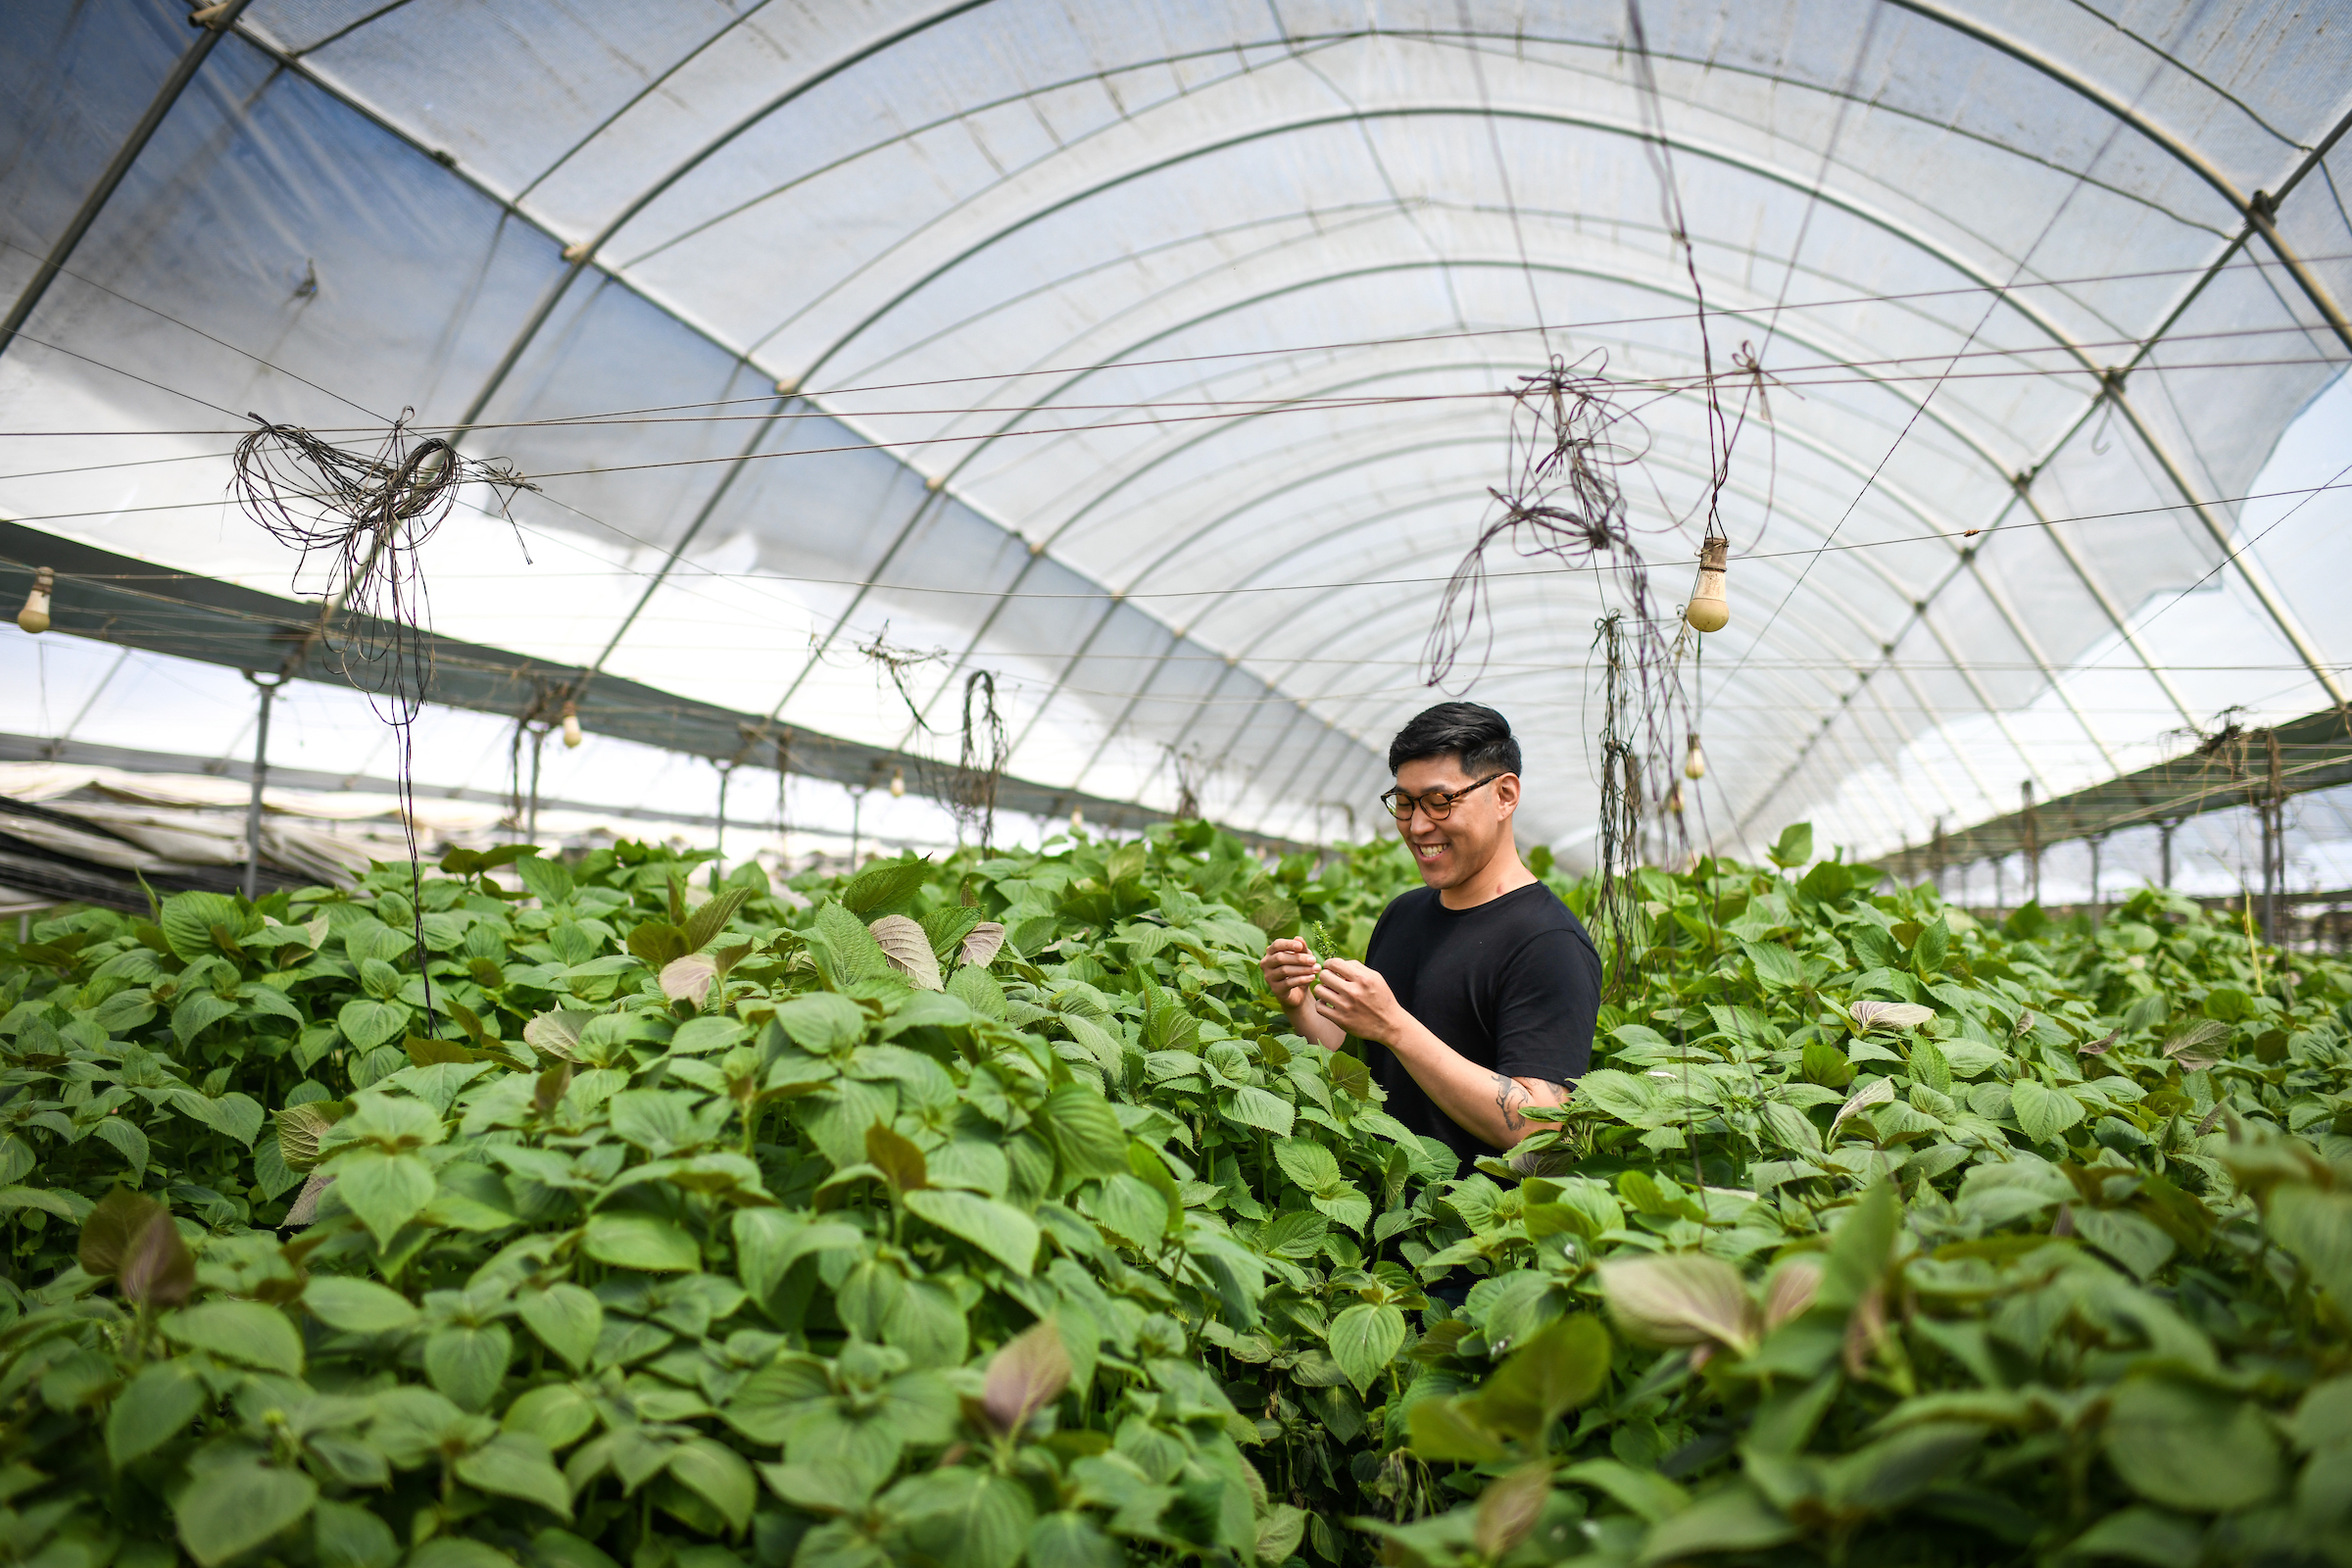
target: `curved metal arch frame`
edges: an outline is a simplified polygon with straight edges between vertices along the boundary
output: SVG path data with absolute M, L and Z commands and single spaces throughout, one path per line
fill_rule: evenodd
M 1818 710 L 1818 705 L 1808 702 L 1787 677 L 1777 670 L 1759 672 L 1768 677 L 1772 683 L 1787 688 L 1793 707 L 1809 711 Z M 1312 598 L 1302 603 L 1290 618 L 1293 623 L 1313 607 L 1337 594 L 1353 591 L 1347 586 L 1343 585 L 1321 590 Z M 1284 628 L 1283 624 L 1269 625 L 1242 651 L 1234 656 L 1237 662 L 1253 654 L 1258 646 Z M 1400 599 L 1375 612 L 1366 620 L 1386 618 L 1396 613 L 1415 608 L 1410 600 Z M 1243 781 L 1242 788 L 1246 789 L 1254 782 L 1258 772 L 1272 760 L 1279 748 L 1279 741 Z M 1297 667 L 1295 660 L 1276 677 L 1260 677 L 1262 683 L 1272 690 L 1286 690 L 1279 682 L 1286 679 L 1291 671 Z M 1321 693 L 1310 695 L 1299 695 L 1293 699 L 1298 706 L 1300 711 L 1309 711 Z M 1239 742 L 1239 730 L 1211 765 L 1212 770 L 1220 768 L 1230 754 L 1232 745 Z M 1337 715 L 1319 715 L 1327 728 L 1337 729 L 1340 725 Z M 1427 551 L 1404 560 L 1440 559 L 1441 552 Z M 1390 647 L 1402 647 L 1402 643 L 1383 645 L 1383 651 Z M 1877 635 L 1864 626 L 1865 635 Z M 1328 793 L 1328 777 L 1323 787 Z M 1923 702 L 1923 711 L 1929 710 Z M 1451 554 L 1450 549 L 1443 554 Z M 1891 767 L 1891 760 L 1886 760 Z
M 1816 193 L 1818 199 L 1910 245 L 1944 265 L 1959 275 L 2002 294 L 2002 302 L 2031 323 L 2051 342 L 2069 354 L 2085 373 L 2100 378 L 2106 393 L 2120 403 L 2124 400 L 2121 391 L 2107 384 L 2095 363 L 2061 327 L 2029 303 L 2008 296 L 1989 277 L 1931 240 L 1886 215 L 1878 213 L 1855 201 L 1824 191 Z M 1051 213 L 1098 191 L 1169 166 L 1185 158 L 1197 156 L 1247 140 L 1284 132 L 1288 127 L 1270 127 L 1253 131 L 1247 137 L 1191 150 L 1177 158 L 1126 172 L 1086 192 L 1078 193 L 1029 215 L 971 247 L 894 298 L 893 302 L 852 329 L 827 352 L 828 357 L 862 333 L 880 316 L 938 276 L 1001 238 Z M 2308 638 L 2292 620 L 2282 602 L 2263 583 L 2255 579 L 2242 563 L 2238 563 L 2250 588 L 2257 596 L 2331 695 L 2342 698 Z M 2206 505 L 2186 483 L 2185 477 L 2154 442 L 2153 434 L 2133 415 L 2131 419 L 2142 440 L 2155 453 L 2186 499 L 2194 505 L 2209 530 L 2218 532 L 2225 554 L 2229 555 L 2226 534 L 2205 512 Z M 1668 138 L 1671 143 L 1697 156 L 1708 157 L 1756 175 L 1793 185 L 1793 177 L 1772 168 L 1699 144 Z M 1504 115 L 1634 135 L 1623 127 L 1588 117 L 1542 115 L 1525 112 L 1493 111 Z M 1443 114 L 1483 112 L 1429 109 L 1367 112 L 1363 115 L 1341 117 L 1318 117 L 1301 124 L 1323 124 L 1386 114 Z M 1965 442 L 1999 472 L 2002 466 L 1986 453 L 1984 442 L 1962 437 Z M 1625 274 L 1594 274 L 1637 287 L 1642 287 L 1647 281 Z M 975 638 L 973 648 L 995 619 L 993 612 Z M 965 456 L 965 463 L 976 457 L 988 443 L 982 442 Z M 1082 373 L 1050 395 L 1056 396 L 1084 377 Z M 1958 431 L 1939 416 L 1934 421 L 1957 435 Z M 972 649 L 968 648 L 956 666 L 959 670 L 969 658 Z M 1007 591 L 1015 591 L 1026 569 Z M 1004 427 L 1008 430 L 1019 421 L 1017 416 Z M 2053 452 L 2063 448 L 2063 440 L 2052 448 Z M 1038 546 L 1032 544 L 1032 555 L 1040 554 Z M 2104 607 L 2106 602 L 2104 594 L 2096 594 Z M 1450 258 L 1444 265 L 1457 265 Z M 1422 265 L 1439 265 L 1425 261 Z M 1739 314 L 1727 311 L 1721 314 Z
M 1359 528 L 1400 513 L 1420 510 L 1426 507 L 1443 504 L 1453 498 L 1449 496 L 1438 496 L 1392 508 L 1368 517 L 1358 518 L 1341 527 L 1329 530 L 1308 541 L 1302 548 L 1312 549 L 1328 543 Z M 1210 607 L 1198 612 L 1189 624 L 1198 625 L 1200 619 L 1213 611 L 1214 606 L 1247 589 L 1255 577 L 1272 568 L 1276 562 L 1269 562 L 1213 595 Z M 1396 453 L 1401 456 L 1446 446 L 1492 445 L 1492 438 L 1462 435 L 1419 444 Z M 1226 657 L 1230 666 L 1252 654 L 1265 637 L 1280 629 L 1283 624 L 1296 619 L 1298 612 L 1295 612 L 1285 621 L 1265 628 L 1240 651 Z M 1908 592 L 1905 586 L 1895 581 L 1867 555 L 1861 558 L 1863 567 L 1881 580 L 1884 585 L 1898 593 Z M 1895 488 L 1889 488 L 1889 494 L 1901 507 L 1932 526 L 1934 521 L 1906 494 Z M 1687 476 L 1697 477 L 1701 471 L 1691 464 L 1678 460 L 1658 458 L 1651 460 Z M 1158 669 L 1170 655 L 1163 655 L 1153 668 L 1152 674 L 1139 687 L 1138 691 L 1129 701 L 1128 713 L 1146 697 Z M 1351 462 L 1343 462 L 1331 468 L 1320 470 L 1298 482 L 1303 483 L 1316 482 L 1352 466 Z M 1302 607 L 1316 605 L 1334 593 L 1357 591 L 1351 587 L 1326 589 L 1317 593 L 1314 598 L 1302 602 Z M 1843 606 L 1833 602 L 1833 608 L 1843 614 L 1867 635 L 1875 637 L 1877 633 L 1864 625 Z M 1122 713 L 1120 719 L 1114 723 L 1098 750 L 1097 755 L 1109 744 L 1126 715 Z M 1759 499 L 1753 489 L 1735 480 L 1732 486 L 1748 499 Z M 1221 520 L 1205 525 L 1189 538 L 1196 540 L 1221 525 Z M 1438 552 L 1421 552 L 1402 559 L 1412 561 L 1437 558 Z M 1039 709 L 1041 717 L 1045 706 L 1053 701 L 1058 690 L 1058 684 L 1056 690 L 1049 693 Z M 1180 746 L 1189 730 L 1189 725 L 1172 744 Z M 1825 645 L 1823 650 L 1835 656 L 1835 651 Z M 1829 689 L 1824 696 L 1835 695 L 1835 689 Z M 1065 680 L 1069 672 L 1066 668 L 1063 675 Z M 1258 504 L 1254 497 L 1250 505 Z M 1083 779 L 1085 772 L 1083 768 L 1079 776 Z M 1072 668 L 1076 662 L 1073 658 Z M 1801 514 L 1797 520 L 1801 523 Z M 1077 787 L 1075 780 L 1072 787 Z
M 2019 53 L 2023 46 L 2010 47 L 2009 41 L 2005 41 L 2002 46 L 2004 53 L 2009 53 L 2018 58 L 2025 59 L 2037 70 L 2040 70 L 2080 91 L 2084 91 L 2086 96 L 2096 97 L 2096 91 L 2078 79 L 2070 79 L 2062 68 L 2056 68 L 2050 63 L 2036 57 L 2028 59 L 2029 50 L 2024 54 Z M 1986 30 L 1977 28 L 1972 24 L 1957 21 L 1936 8 L 1917 4 L 1906 4 L 1905 9 L 1911 10 L 1918 14 L 1960 26 L 1963 31 L 1980 32 Z M 2260 216 L 2242 202 L 2238 202 L 2239 211 L 2248 219 L 2248 228 L 2262 227 L 2257 220 Z M 2167 149 L 2179 157 L 2181 152 L 2189 152 L 2193 155 L 2193 149 L 2187 149 L 2184 144 L 2178 144 Z M 2140 130 L 2143 135 L 2150 135 L 2150 127 L 2135 122 L 2133 128 Z M 2108 611 L 2112 618 L 2115 618 L 2113 604 L 2103 604 L 2102 608 Z M 2140 429 L 2145 442 L 2146 438 L 2144 427 L 2140 426 L 2138 421 L 2135 417 L 2132 421 L 2136 427 Z M 2200 515 L 2204 515 L 2203 505 L 2200 501 L 2199 506 Z M 2173 475 L 2178 483 L 2180 477 L 2176 468 Z M 2224 195 L 2232 195 L 2232 192 L 2225 191 Z M 2266 234 L 2266 240 L 2274 237 Z M 2161 449 L 2155 449 L 2159 452 L 2161 461 Z M 2185 485 L 2180 486 L 2185 491 Z M 2212 519 L 2208 518 L 2209 526 Z M 2179 703 L 2176 695 L 2174 700 Z M 2168 468 L 2173 466 L 2167 464 Z M 1988 37 L 1985 41 L 1991 41 Z M 2168 689 L 2168 695 L 2172 695 Z
M 2009 145 L 1990 135 L 1945 124 L 1905 107 L 1868 99 L 1834 84 L 1777 75 L 1717 58 L 1704 59 L 1652 48 L 1653 60 L 1779 83 L 1826 98 L 1866 105 L 1871 111 L 1917 122 L 2083 182 L 2185 226 L 2206 227 L 2149 196 L 2034 155 L 2030 149 Z M 978 113 L 1021 103 L 1038 96 L 1098 78 L 1092 75 L 1049 82 L 978 103 L 867 143 L 852 153 L 773 187 L 613 267 L 623 270 L 670 246 L 815 178 Z M 1507 35 L 1478 30 L 1425 29 L 1372 29 L 1292 35 L 1283 40 L 1296 58 L 1305 59 L 1296 45 L 1305 45 L 1309 54 L 1365 41 L 1414 41 L 1432 48 L 1451 46 L 1491 54 L 1483 45 L 1507 39 L 1515 46 L 1533 43 L 1594 54 L 1622 52 L 1622 43 L 1517 31 Z M 1203 57 L 1228 55 L 1236 46 L 1228 44 L 1217 49 L 1152 57 L 1115 68 L 1114 74 L 1152 70 Z M 1596 80 L 1608 80 L 1606 74 L 1578 68 L 1559 60 L 1537 61 L 1544 69 Z M 1674 95 L 1684 107 L 1708 108 L 1687 95 Z M 1520 64 L 1530 63 L 1520 48 L 1514 47 L 1507 56 Z M 1040 166 L 1042 159 L 1007 172 L 1005 178 Z M 1749 121 L 1747 127 L 1762 136 L 1769 126 Z M 1061 156 L 1076 140 L 1044 157 Z M 1393 211 L 1394 201 L 1376 205 Z M 1273 46 L 1242 44 L 1241 48 Z
M 933 270 L 842 336 L 810 367 L 812 371 L 866 330 L 874 321 L 936 278 L 1001 239 L 1054 213 L 1101 192 L 1185 161 L 1247 142 L 1317 126 L 1358 122 L 1364 119 L 1400 116 L 1495 114 L 1626 135 L 1646 134 L 1595 117 L 1565 116 L 1522 111 L 1468 110 L 1446 107 L 1418 107 L 1317 117 L 1288 124 L 1254 129 L 1246 135 L 1188 149 L 1175 157 L 1121 172 L 1112 178 L 1036 210 L 988 236 Z M 1995 287 L 1992 280 L 1940 246 L 1890 218 L 1841 196 L 1824 191 L 1815 193 L 1817 198 L 1906 243 L 1983 287 Z M 2097 368 L 2066 332 L 2028 303 L 2004 296 L 2003 302 L 2054 343 L 2067 351 L 2087 373 L 2098 374 Z M 1795 188 L 1795 176 L 1751 160 L 1745 160 L 1700 143 L 1669 138 L 1670 143 L 1694 154 Z M 2329 689 L 2334 689 L 2316 660 L 2307 639 L 2286 617 L 2284 608 L 2263 584 L 2249 580 L 2249 584 L 2265 604 Z M 942 686 L 934 690 L 933 699 L 960 670 L 1002 608 L 1001 600 Z M 974 443 L 973 447 L 956 466 L 960 469 L 984 451 L 990 442 Z M 1623 274 L 1595 274 L 1639 287 L 1645 281 Z M 1089 373 L 1082 372 L 1050 395 L 1055 397 Z M 1005 592 L 1014 592 L 1028 570 L 1027 563 Z M 2134 416 L 2132 421 L 2145 443 L 2152 443 L 2152 438 Z M 806 669 L 787 692 L 784 702 L 806 677 Z M 1018 423 L 1018 416 L 998 433 L 1006 433 Z M 1043 550 L 1031 544 L 1032 563 Z M 2165 466 L 2179 477 L 2178 466 L 2167 462 Z M 1424 261 L 1422 265 L 1453 265 L 1450 260 L 1441 263 Z M 1982 454 L 1982 443 L 1971 441 L 1967 443 Z M 2182 481 L 2183 494 L 2195 498 Z M 1950 427 L 1938 417 L 1936 423 Z M 2215 526 L 2207 516 L 2208 528 Z
M 1055 528 L 1043 542 L 1049 545 L 1102 501 L 1145 471 L 1223 433 L 1229 427 L 1220 425 L 1190 438 L 1153 457 L 1151 462 L 1125 473 L 1112 485 L 1107 487 Z M 2128 623 L 2114 609 L 2111 600 L 2090 576 L 2084 564 L 2068 546 L 2063 552 L 2070 565 L 2082 580 L 2085 588 L 2108 614 L 2116 629 L 2126 637 L 2140 654 L 2143 662 L 2158 679 L 2186 717 L 2186 710 L 2147 657 L 2144 650 L 2130 635 Z M 2039 654 L 2033 640 L 2018 621 L 2005 602 L 1995 597 L 1994 603 L 2013 633 L 2036 660 L 2045 678 L 2061 691 L 2065 702 L 2102 756 L 2109 755 L 2104 742 L 2090 726 L 2057 679 L 2057 673 Z M 1836 466 L 1842 466 L 1858 476 L 1866 476 L 1862 466 L 1837 449 L 1801 431 L 1776 427 L 1778 432 Z M 1634 279 L 1621 274 L 1592 272 L 1587 270 L 1567 268 L 1558 264 L 1543 264 L 1543 269 L 1548 270 L 1564 270 L 1575 274 L 1601 277 L 1639 290 L 1658 292 L 1694 304 L 1688 294 L 1677 295 L 1670 287 L 1661 287 L 1646 280 Z M 1929 418 L 1971 451 L 1981 460 L 1997 471 L 2000 466 L 1980 440 L 1940 414 L 1929 411 Z M 1896 497 L 1898 505 L 1932 527 L 1936 523 L 1934 515 L 1912 498 L 1904 495 Z M 1826 355 L 1831 352 L 1801 331 L 1788 330 L 1783 333 L 1792 341 L 1801 343 L 1815 352 Z M 1159 559 L 1164 560 L 1167 556 L 1206 535 L 1215 524 L 1211 524 L 1189 533 Z M 1399 267 L 1424 267 L 1438 264 L 1423 261 L 1412 263 L 1385 264 L 1378 270 L 1390 270 Z M 1123 592 L 1133 592 L 1149 577 L 1148 567 L 1127 585 Z M 1878 383 L 1879 390 L 1890 393 L 1900 401 L 1918 403 L 1884 383 Z M 1746 308 L 1726 308 L 1721 314 L 1736 318 L 1752 313 Z M 1249 506 L 1259 504 L 1263 495 L 1254 495 L 1245 506 L 1225 514 L 1228 518 Z M 1092 633 L 1071 662 L 1072 667 L 1094 639 Z M 1491 265 L 1501 267 L 1516 267 L 1517 263 L 1497 261 Z M 1253 299 L 1234 308 L 1247 308 L 1263 300 Z M 1311 285 L 1289 285 L 1283 292 L 1294 292 L 1298 288 Z M 1236 423 L 1258 416 L 1254 415 L 1237 416 Z M 1107 611 L 1104 617 L 1096 627 L 1097 632 L 1108 621 Z M 1458 259 L 1448 259 L 1447 265 L 1458 265 Z M 1888 488 L 1882 476 L 1880 488 Z M 1336 385 L 1344 387 L 1356 383 L 1343 382 Z M 1344 278 L 1356 274 L 1337 274 Z M 2089 406 L 2096 407 L 2095 397 Z M 1877 377 L 1869 377 L 1874 383 Z M 1326 390 L 1330 384 L 1322 384 Z M 1199 615 L 1193 621 L 1198 624 Z M 2058 445 L 2063 448 L 2063 439 Z

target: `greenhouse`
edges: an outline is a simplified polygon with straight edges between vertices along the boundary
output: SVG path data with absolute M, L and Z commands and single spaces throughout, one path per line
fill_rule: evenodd
M 2328 606 L 2352 545 L 2352 6 L 2088 0 L 87 0 L 10 6 L 0 39 L 0 1557 L 49 1568 L 1017 1568 L 1953 1563 L 2352 1564 L 2352 626 Z

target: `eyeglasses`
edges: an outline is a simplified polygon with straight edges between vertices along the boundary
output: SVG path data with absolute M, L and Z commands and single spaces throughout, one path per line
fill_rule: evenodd
M 1408 822 L 1416 807 L 1433 821 L 1444 821 L 1449 816 L 1456 804 L 1475 791 L 1505 775 L 1497 772 L 1456 791 L 1435 790 L 1417 797 L 1393 788 L 1380 797 L 1383 805 L 1397 822 Z

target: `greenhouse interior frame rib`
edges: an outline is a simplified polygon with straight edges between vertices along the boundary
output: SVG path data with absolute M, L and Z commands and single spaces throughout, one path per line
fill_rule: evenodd
M 2262 485 L 2352 357 L 2352 223 L 2344 205 L 2352 65 L 2330 17 L 2243 3 L 2177 17 L 1982 3 L 1412 7 L 955 4 L 533 12 L 530 50 L 509 49 L 496 11 L 261 1 L 207 10 L 105 0 L 40 20 L 4 47 L 9 341 L 0 344 L 0 514 L 37 535 L 278 596 L 304 590 L 295 561 L 225 505 L 226 452 L 252 413 L 364 445 L 400 416 L 532 478 L 510 516 L 472 493 L 422 559 L 437 635 L 523 668 L 588 671 L 583 720 L 603 691 L 842 741 L 849 772 L 953 763 L 967 679 L 994 680 L 1024 809 L 1164 815 L 1189 805 L 1267 840 L 1313 841 L 1369 821 L 1390 731 L 1432 699 L 1419 659 L 1439 596 L 1503 475 L 1509 386 L 1552 361 L 1598 366 L 1643 407 L 1632 526 L 1668 610 L 1680 602 L 1711 483 L 1731 536 L 1734 617 L 1685 671 L 1712 769 L 1689 803 L 1691 842 L 1750 850 L 1810 815 L 1860 856 L 1903 848 L 2159 766 L 2216 733 L 2341 708 L 2352 654 L 2303 544 L 2344 512 L 2328 471 Z M 1498 559 L 1474 659 L 1450 687 L 1511 712 L 1529 750 L 1526 833 L 1577 866 L 1596 857 L 1592 622 L 1621 600 L 1606 573 Z M 1721 470 L 1709 443 L 1704 366 L 1749 418 Z M 156 717 L 112 698 L 90 720 L 116 742 Z

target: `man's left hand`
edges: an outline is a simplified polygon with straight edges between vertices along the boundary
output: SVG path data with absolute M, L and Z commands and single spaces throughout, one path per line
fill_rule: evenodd
M 1324 962 L 1321 981 L 1312 994 L 1318 1010 L 1339 1027 L 1360 1039 L 1393 1045 L 1404 1013 L 1384 977 L 1377 971 L 1360 962 L 1334 957 Z

